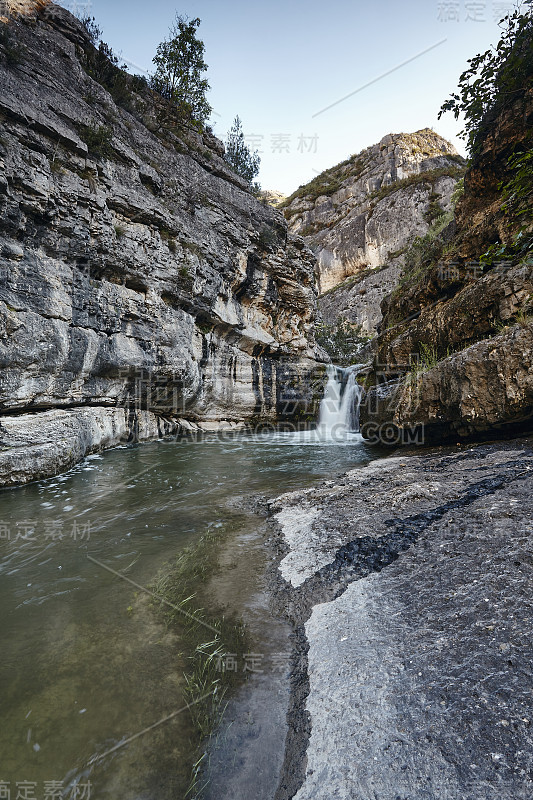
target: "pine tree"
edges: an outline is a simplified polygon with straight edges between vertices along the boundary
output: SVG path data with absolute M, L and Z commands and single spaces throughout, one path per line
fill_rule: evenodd
M 258 175 L 261 161 L 257 151 L 251 152 L 249 148 L 246 144 L 241 121 L 237 115 L 232 127 L 228 133 L 226 144 L 225 160 L 228 162 L 235 172 L 243 178 L 252 186 L 254 178 Z
M 178 15 L 167 39 L 158 46 L 153 62 L 157 69 L 152 78 L 152 88 L 164 97 L 171 101 L 181 116 L 199 125 L 203 125 L 211 112 L 211 108 L 206 99 L 206 94 L 210 87 L 207 80 L 201 76 L 208 69 L 204 59 L 205 46 L 203 42 L 196 37 L 197 30 L 201 22 L 199 18 L 190 20 L 186 17 Z

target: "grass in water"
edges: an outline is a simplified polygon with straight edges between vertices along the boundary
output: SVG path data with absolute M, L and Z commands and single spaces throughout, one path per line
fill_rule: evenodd
M 218 554 L 230 527 L 207 530 L 195 544 L 184 549 L 161 573 L 150 589 L 161 599 L 158 608 L 168 626 L 176 629 L 187 666 L 183 673 L 184 685 L 183 689 L 184 703 L 189 705 L 188 713 L 191 725 L 190 750 L 187 755 L 191 764 L 191 778 L 184 797 L 194 800 L 200 800 L 207 783 L 202 783 L 206 754 L 206 743 L 221 721 L 226 708 L 229 693 L 244 682 L 246 674 L 227 667 L 226 657 L 233 656 L 238 663 L 249 650 L 249 637 L 243 621 L 234 615 L 228 616 L 210 604 L 206 595 L 206 586 L 209 579 L 218 569 Z

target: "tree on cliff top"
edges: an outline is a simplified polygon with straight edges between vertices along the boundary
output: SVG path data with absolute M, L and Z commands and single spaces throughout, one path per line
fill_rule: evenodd
M 209 89 L 208 79 L 201 77 L 207 68 L 204 58 L 205 47 L 203 42 L 197 38 L 196 34 L 201 22 L 199 18 L 190 20 L 185 16 L 177 15 L 168 38 L 158 46 L 153 62 L 157 68 L 152 78 L 152 88 L 172 103 L 176 108 L 179 115 L 202 127 L 211 112 L 211 108 L 206 99 L 206 94 Z
M 236 116 L 232 128 L 229 130 L 226 142 L 226 146 L 225 159 L 235 172 L 243 178 L 252 186 L 254 178 L 258 175 L 261 161 L 257 151 L 251 152 L 249 147 L 246 144 L 241 121 L 238 115 Z

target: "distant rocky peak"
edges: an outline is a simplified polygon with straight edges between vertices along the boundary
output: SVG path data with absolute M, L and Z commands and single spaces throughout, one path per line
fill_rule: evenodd
M 306 185 L 302 186 L 281 205 L 291 232 L 302 236 L 318 258 L 320 286 L 322 292 L 333 288 L 347 279 L 369 269 L 383 268 L 398 259 L 412 240 L 427 233 L 434 218 L 451 210 L 451 198 L 457 181 L 464 173 L 466 162 L 449 142 L 433 131 L 427 128 L 413 133 L 386 134 L 380 141 L 316 177 Z

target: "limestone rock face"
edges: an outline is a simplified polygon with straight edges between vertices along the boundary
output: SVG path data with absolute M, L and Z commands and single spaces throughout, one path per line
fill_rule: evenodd
M 164 125 L 150 90 L 130 88 L 128 102 L 120 104 L 86 72 L 93 48 L 82 25 L 64 9 L 50 5 L 34 19 L 22 18 L 9 23 L 9 41 L 16 46 L 17 59 L 6 57 L 5 44 L 0 45 L 0 411 L 20 412 L 30 409 L 141 405 L 146 410 L 198 420 L 235 420 L 278 417 L 284 394 L 276 376 L 279 369 L 300 379 L 321 360 L 313 338 L 316 298 L 314 257 L 301 238 L 288 233 L 283 215 L 257 201 L 223 159 L 223 145 L 211 135 Z
M 429 257 L 417 272 L 406 273 L 400 286 L 382 302 L 383 321 L 380 333 L 372 342 L 374 362 L 367 384 L 374 384 L 361 411 L 362 431 L 371 437 L 390 426 L 391 440 L 397 428 L 399 441 L 409 440 L 411 434 L 430 442 L 531 430 L 533 423 L 533 386 L 531 382 L 533 274 L 532 238 L 533 226 L 531 212 L 514 216 L 505 210 L 501 188 L 513 175 L 508 156 L 526 146 L 533 118 L 533 92 L 527 87 L 501 111 L 489 114 L 484 123 L 482 140 L 465 177 L 465 193 L 456 208 L 454 230 L 437 256 Z M 491 260 L 485 256 L 496 242 L 501 255 Z
M 386 364 L 390 373 L 409 372 L 414 357 L 423 347 L 434 349 L 437 355 L 445 355 L 450 352 L 460 350 L 484 338 L 491 337 L 497 332 L 497 326 L 512 325 L 515 317 L 527 303 L 533 292 L 533 272 L 531 264 L 518 264 L 512 267 L 502 266 L 493 268 L 485 275 L 475 280 L 473 277 L 450 298 L 442 297 L 417 310 L 416 318 L 383 331 L 374 343 L 378 364 Z
M 140 441 L 176 434 L 180 431 L 180 426 L 172 420 L 166 420 L 150 412 L 129 413 L 125 408 L 97 408 L 55 409 L 35 414 L 26 414 L 0 417 L 0 486 L 13 486 L 52 476 L 73 466 L 89 453 L 135 440 Z
M 362 432 L 366 438 L 384 441 L 388 435 L 390 444 L 414 442 L 421 444 L 448 441 L 479 435 L 500 436 L 504 433 L 530 429 L 533 412 L 533 377 L 530 366 L 533 361 L 533 322 L 523 326 L 517 324 L 501 335 L 477 343 L 463 351 L 450 356 L 417 376 L 374 388 L 369 392 L 361 410 Z
M 286 195 L 276 190 L 262 190 L 260 194 L 262 200 L 273 207 L 277 206 L 286 200 Z
M 284 212 L 291 232 L 302 235 L 318 258 L 321 293 L 366 269 L 393 263 L 414 237 L 426 234 L 430 224 L 429 214 L 438 204 L 444 212 L 451 209 L 450 200 L 457 180 L 464 171 L 464 162 L 452 145 L 428 128 L 412 134 L 388 134 L 380 142 L 321 175 L 292 195 L 284 205 Z
M 361 275 L 345 281 L 320 297 L 318 303 L 322 318 L 326 325 L 335 326 L 340 318 L 358 328 L 362 334 L 371 336 L 375 334 L 382 319 L 381 304 L 384 300 L 395 288 L 401 273 L 400 264 L 394 263 L 378 269 L 363 272 Z

